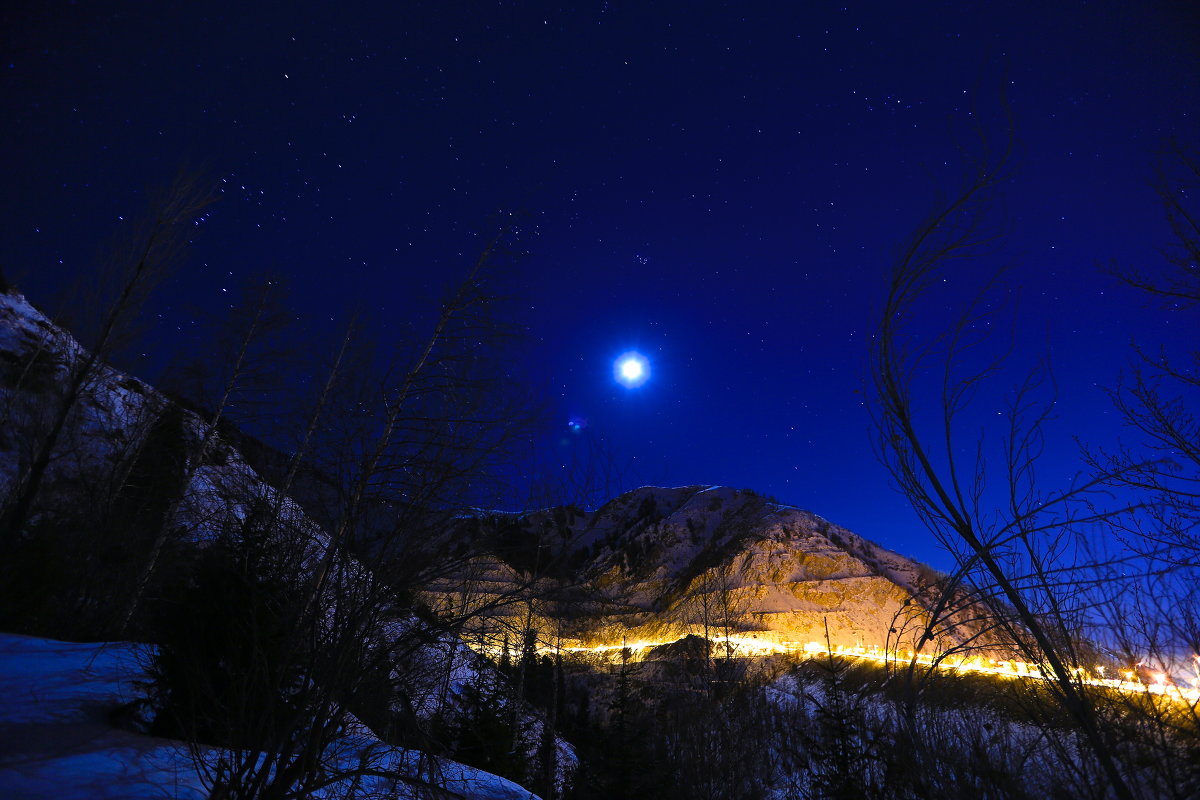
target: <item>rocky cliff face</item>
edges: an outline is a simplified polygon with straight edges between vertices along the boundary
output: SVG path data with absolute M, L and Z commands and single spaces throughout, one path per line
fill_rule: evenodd
M 529 623 L 540 630 L 543 641 L 561 638 L 564 646 L 600 646 L 632 642 L 663 643 L 691 634 L 735 641 L 744 652 L 782 647 L 790 649 L 829 637 L 833 645 L 877 647 L 904 645 L 927 615 L 925 605 L 939 576 L 932 569 L 879 546 L 806 511 L 772 502 L 750 492 L 721 487 L 645 488 L 621 495 L 592 513 L 565 506 L 516 515 L 491 515 L 472 522 L 472 535 L 483 551 L 473 562 L 475 603 L 490 603 L 506 595 L 525 596 L 527 601 L 504 605 L 490 617 L 512 637 Z M 451 603 L 447 585 L 432 592 L 438 602 Z M 453 602 L 472 601 L 459 594 Z

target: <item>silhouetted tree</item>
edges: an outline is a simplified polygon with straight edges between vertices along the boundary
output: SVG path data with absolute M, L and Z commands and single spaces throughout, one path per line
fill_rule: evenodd
M 1003 418 L 997 470 L 989 471 L 982 440 L 969 449 L 960 441 L 963 412 L 989 379 L 1000 373 L 1004 353 L 988 350 L 988 332 L 997 313 L 997 273 L 980 278 L 981 289 L 954 322 L 930 337 L 913 324 L 923 317 L 920 304 L 934 296 L 943 274 L 977 260 L 1000 235 L 988 215 L 998 187 L 1007 175 L 1012 145 L 1011 135 L 999 151 L 981 134 L 973 152 L 963 149 L 965 165 L 962 181 L 935 205 L 898 250 L 889 277 L 888 291 L 872 354 L 873 404 L 879 453 L 891 476 L 927 527 L 954 556 L 1008 639 L 1033 663 L 1044 666 L 1057 701 L 1070 716 L 1117 797 L 1132 798 L 1136 795 L 1092 696 L 1082 688 L 1072 667 L 1080 662 L 1075 644 L 1086 600 L 1080 593 L 1089 576 L 1081 569 L 1071 569 L 1065 550 L 1081 529 L 1110 517 L 1085 505 L 1103 483 L 1103 478 L 1056 492 L 1044 492 L 1035 481 L 1044 424 L 1052 401 L 1044 399 L 1048 378 L 1045 369 L 1034 369 L 1019 384 Z M 994 494 L 1000 498 L 996 506 L 988 505 Z
M 157 286 L 179 262 L 182 251 L 194 227 L 193 221 L 213 200 L 212 188 L 193 175 L 181 172 L 168 187 L 152 194 L 148 212 L 136 221 L 129 235 L 115 250 L 94 305 L 104 310 L 94 333 L 83 341 L 84 348 L 65 363 L 60 392 L 53 399 L 55 407 L 46 429 L 38 434 L 31 461 L 12 488 L 0 516 L 0 536 L 9 545 L 22 534 L 56 450 L 64 435 L 69 420 L 106 366 L 106 362 L 131 332 L 139 312 Z
M 292 316 L 281 306 L 279 281 L 272 279 L 255 279 L 244 288 L 244 296 L 232 306 L 228 323 L 222 327 L 215 347 L 218 390 L 211 407 L 205 409 L 211 416 L 201 421 L 196 443 L 184 463 L 179 490 L 165 495 L 170 499 L 158 518 L 159 526 L 134 581 L 133 589 L 122 615 L 119 636 L 125 632 L 139 607 L 146 589 L 157 567 L 163 548 L 175 532 L 180 508 L 186 499 L 187 489 L 201 468 L 207 465 L 210 453 L 218 439 L 218 431 L 227 414 L 245 395 L 263 391 L 261 384 L 277 379 L 282 372 L 284 359 L 278 342 L 279 334 L 287 328 Z
M 1174 351 L 1137 341 L 1132 365 L 1110 396 L 1128 431 L 1123 445 L 1085 446 L 1085 455 L 1095 474 L 1113 489 L 1142 501 L 1112 524 L 1123 544 L 1147 569 L 1111 571 L 1102 585 L 1109 624 L 1105 638 L 1125 664 L 1142 664 L 1196 683 L 1200 647 L 1200 517 L 1200 348 L 1193 344 Z M 1155 185 L 1174 238 L 1162 251 L 1159 267 L 1115 265 L 1109 271 L 1159 305 L 1164 313 L 1194 328 L 1200 303 L 1200 207 L 1195 198 L 1200 186 L 1200 159 L 1195 150 L 1173 143 L 1162 151 Z M 1154 702 L 1151 697 L 1126 697 L 1113 723 L 1123 734 L 1162 797 L 1184 798 L 1200 794 L 1200 708 L 1194 703 L 1182 706 Z

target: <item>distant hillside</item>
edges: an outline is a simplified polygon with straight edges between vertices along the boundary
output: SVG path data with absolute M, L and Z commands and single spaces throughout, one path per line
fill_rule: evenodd
M 565 647 L 636 642 L 659 644 L 691 634 L 736 638 L 747 653 L 761 645 L 795 649 L 815 640 L 845 646 L 907 646 L 920 631 L 943 578 L 933 569 L 884 548 L 806 511 L 772 502 L 752 492 L 724 487 L 691 486 L 672 488 L 645 487 L 630 491 L 589 512 L 570 506 L 464 521 L 447 546 L 466 539 L 482 552 L 472 561 L 473 601 L 482 605 L 529 585 L 542 600 L 507 606 L 492 617 L 515 636 L 531 619 L 548 645 L 557 637 Z M 462 603 L 460 575 L 430 591 L 438 603 Z M 971 636 L 970 626 L 944 630 L 945 646 Z

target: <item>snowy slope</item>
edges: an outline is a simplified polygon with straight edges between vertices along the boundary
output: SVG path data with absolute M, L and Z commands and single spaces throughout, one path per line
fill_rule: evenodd
M 128 643 L 80 644 L 0 633 L 0 767 L 0 796 L 9 800 L 77 798 L 182 798 L 199 800 L 207 796 L 183 744 L 119 729 L 109 721 L 110 714 L 137 696 L 135 681 L 142 679 L 138 645 Z M 441 783 L 456 796 L 471 800 L 531 800 L 529 791 L 503 778 L 453 762 L 441 762 Z M 361 731 L 347 743 L 354 756 L 371 750 L 373 763 L 411 779 L 419 763 L 412 751 L 390 748 Z M 361 797 L 383 796 L 401 798 L 411 796 L 404 783 L 384 778 L 370 778 L 357 787 Z M 338 797 L 346 787 L 334 785 L 326 796 Z
M 109 713 L 136 695 L 131 681 L 138 673 L 135 646 L 127 644 L 108 645 L 76 644 L 5 634 L 0 636 L 0 769 L 0 795 L 9 798 L 111 797 L 116 798 L 162 797 L 203 798 L 205 794 L 183 751 L 171 742 L 116 729 L 107 721 Z
M 150 425 L 170 401 L 150 385 L 101 363 L 72 412 L 63 436 L 55 450 L 46 489 L 51 495 L 74 488 L 71 477 L 93 471 L 103 475 L 118 468 L 145 436 Z M 70 365 L 84 358 L 86 352 L 69 333 L 55 325 L 21 295 L 0 293 L 0 424 L 0 431 L 36 430 L 54 405 L 56 392 L 67 376 Z M 233 448 L 218 437 L 213 437 L 207 464 L 192 468 L 180 521 L 192 536 L 203 541 L 226 516 L 242 517 L 247 496 L 271 499 L 275 493 Z M 0 433 L 0 494 L 6 493 L 16 480 L 24 443 Z M 317 549 L 324 549 L 324 535 L 303 514 L 295 503 L 285 497 L 281 514 L 287 524 L 307 529 Z M 208 428 L 194 412 L 183 411 L 184 428 L 193 453 Z M 59 477 L 66 486 L 61 489 L 55 483 Z
M 46 401 L 65 379 L 69 365 L 82 359 L 86 352 L 66 331 L 56 326 L 21 295 L 0 293 L 0 493 L 7 492 L 16 478 L 24 444 L 11 434 L 46 422 L 52 405 Z M 96 380 L 105 390 L 88 396 L 78 407 L 58 451 L 71 453 L 83 459 L 76 466 L 81 469 L 102 469 L 127 447 L 132 437 L 140 436 L 151 417 L 161 409 L 162 399 L 143 382 L 101 365 Z

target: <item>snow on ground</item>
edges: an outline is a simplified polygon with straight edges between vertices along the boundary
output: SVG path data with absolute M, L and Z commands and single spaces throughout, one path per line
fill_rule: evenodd
M 128 643 L 78 644 L 3 633 L 0 637 L 0 797 L 11 800 L 94 798 L 202 800 L 206 794 L 185 748 L 181 743 L 118 729 L 108 719 L 113 710 L 137 697 L 135 682 L 141 678 L 139 645 Z M 537 800 L 530 792 L 505 779 L 456 763 L 439 763 L 440 782 L 451 796 L 472 800 Z M 417 753 L 388 747 L 360 731 L 351 743 L 362 752 L 373 752 L 372 763 L 411 776 L 422 762 Z M 381 778 L 358 786 L 369 797 L 407 797 L 403 784 Z M 336 795 L 341 787 L 333 786 L 330 795 Z
M 2 633 L 0 637 L 0 795 L 9 798 L 198 798 L 205 796 L 197 776 L 177 743 L 117 729 L 107 720 L 110 711 L 136 697 L 132 681 L 139 673 L 136 645 L 125 643 L 104 645 L 68 643 Z

